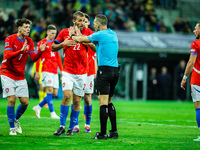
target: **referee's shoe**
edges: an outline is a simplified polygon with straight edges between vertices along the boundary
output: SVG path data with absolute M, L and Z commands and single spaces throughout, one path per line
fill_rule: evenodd
M 97 132 L 95 136 L 96 137 L 91 138 L 94 139 L 107 139 L 107 135 L 106 134 L 102 135 L 101 133 Z
M 114 139 L 118 138 L 118 131 L 114 131 L 110 130 L 107 136 L 107 138 L 114 138 Z

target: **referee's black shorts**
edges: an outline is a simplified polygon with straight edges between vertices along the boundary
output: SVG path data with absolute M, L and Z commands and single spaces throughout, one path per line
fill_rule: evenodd
M 99 66 L 98 68 L 96 81 L 96 85 L 97 95 L 109 95 L 111 97 L 113 96 L 116 84 L 117 84 L 119 76 L 119 68 L 117 67 L 103 66 Z

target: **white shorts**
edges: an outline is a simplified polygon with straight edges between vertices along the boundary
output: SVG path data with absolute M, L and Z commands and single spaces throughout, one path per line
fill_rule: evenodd
M 89 75 L 91 76 L 87 76 L 86 84 L 85 93 L 90 94 L 92 94 L 94 89 L 94 75 Z
M 195 85 L 191 85 L 191 94 L 193 102 L 195 102 L 200 101 L 200 86 Z
M 58 74 L 51 73 L 47 72 L 43 72 L 41 73 L 42 79 L 42 83 L 43 87 L 50 87 L 57 88 L 58 90 L 59 86 L 59 83 Z
M 14 95 L 18 97 L 29 97 L 28 87 L 26 79 L 22 80 L 14 80 L 6 76 L 2 75 L 1 74 L 1 79 L 3 94 L 3 98 L 5 98 L 9 96 Z
M 83 97 L 84 95 L 84 89 L 86 85 L 86 80 L 87 74 L 79 75 L 70 74 L 66 72 L 63 71 L 62 74 L 63 75 L 62 78 L 62 88 L 63 92 L 65 90 L 72 90 L 73 93 L 79 96 Z

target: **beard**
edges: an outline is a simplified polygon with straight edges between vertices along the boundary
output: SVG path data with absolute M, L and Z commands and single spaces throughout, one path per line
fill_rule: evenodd
M 200 35 L 198 35 L 200 34 L 196 35 L 196 39 L 200 39 Z

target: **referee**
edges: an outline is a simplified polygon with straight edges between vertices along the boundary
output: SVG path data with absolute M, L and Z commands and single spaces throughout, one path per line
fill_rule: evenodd
M 108 18 L 104 15 L 96 15 L 95 18 L 94 23 L 94 27 L 97 32 L 89 36 L 78 36 L 73 33 L 81 33 L 78 31 L 75 32 L 71 27 L 69 31 L 72 39 L 77 42 L 90 44 L 95 43 L 95 46 L 93 46 L 92 50 L 97 52 L 97 57 L 98 63 L 97 80 L 96 78 L 97 86 L 97 91 L 100 107 L 100 120 L 101 132 L 97 132 L 95 136 L 91 139 L 101 139 L 114 138 L 118 138 L 118 133 L 116 123 L 116 111 L 114 106 L 112 102 L 111 101 L 114 93 L 115 87 L 118 81 L 119 75 L 118 62 L 117 58 L 118 54 L 118 39 L 116 33 L 112 30 L 107 28 Z M 108 116 L 109 116 L 111 123 L 112 128 L 107 136 L 107 133 L 106 135 L 107 122 Z

